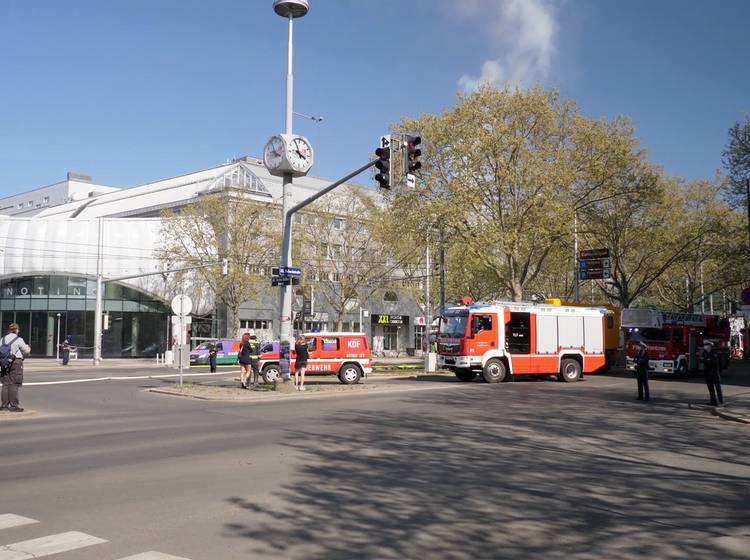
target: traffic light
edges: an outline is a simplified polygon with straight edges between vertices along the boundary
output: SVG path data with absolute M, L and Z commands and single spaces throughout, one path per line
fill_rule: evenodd
M 379 172 L 375 175 L 375 179 L 381 188 L 387 189 L 391 189 L 392 164 L 390 147 L 378 147 L 375 152 L 376 156 L 379 158 L 375 166 Z
M 421 143 L 421 136 L 404 135 L 403 139 L 403 143 L 405 150 L 403 161 L 403 175 L 412 174 L 423 166 L 419 160 L 422 154 L 422 150 L 418 147 Z

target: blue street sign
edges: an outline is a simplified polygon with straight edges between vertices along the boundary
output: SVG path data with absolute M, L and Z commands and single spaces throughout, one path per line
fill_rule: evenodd
M 297 267 L 279 267 L 279 276 L 300 277 L 302 273 L 301 269 Z

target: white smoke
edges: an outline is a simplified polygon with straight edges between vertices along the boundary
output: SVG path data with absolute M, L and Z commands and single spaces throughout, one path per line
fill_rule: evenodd
M 465 91 L 473 91 L 485 83 L 501 86 L 505 85 L 526 87 L 545 80 L 549 75 L 553 58 L 558 27 L 555 10 L 557 2 L 553 0 L 456 0 L 443 4 L 446 13 L 476 22 L 489 37 L 488 53 L 491 57 L 482 64 L 480 76 L 464 74 L 459 80 L 459 87 Z

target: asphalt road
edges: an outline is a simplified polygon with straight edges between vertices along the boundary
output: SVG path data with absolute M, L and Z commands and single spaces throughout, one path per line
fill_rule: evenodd
M 0 560 L 43 557 L 18 554 L 25 541 L 70 532 L 85 545 L 87 536 L 107 541 L 59 552 L 53 560 L 115 560 L 156 550 L 138 560 L 178 557 L 194 560 L 265 558 L 323 559 L 484 558 L 750 558 L 750 463 L 746 457 L 750 426 L 718 419 L 685 403 L 706 401 L 705 386 L 695 381 L 652 380 L 653 404 L 635 403 L 635 381 L 625 376 L 590 376 L 576 385 L 544 380 L 501 384 L 461 383 L 445 378 L 404 383 L 402 391 L 375 395 L 311 396 L 261 403 L 206 402 L 144 392 L 169 381 L 141 379 L 23 387 L 21 404 L 38 412 L 34 417 L 0 420 Z M 748 394 L 748 371 L 732 371 L 724 378 L 728 400 Z M 67 371 L 30 373 L 26 381 L 69 380 L 94 372 Z M 38 521 L 14 527 L 8 513 Z M 129 369 L 106 371 L 107 375 L 150 373 Z

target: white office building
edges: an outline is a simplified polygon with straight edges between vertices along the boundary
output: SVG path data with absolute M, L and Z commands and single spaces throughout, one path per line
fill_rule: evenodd
M 103 279 L 153 273 L 164 269 L 156 254 L 160 247 L 161 211 L 191 204 L 202 194 L 225 189 L 242 189 L 247 197 L 281 203 L 281 179 L 270 175 L 260 161 L 254 158 L 240 158 L 216 167 L 124 189 L 97 184 L 88 176 L 69 172 L 65 181 L 0 199 L 0 261 L 3 265 L 0 280 L 0 323 L 5 329 L 10 322 L 18 323 L 35 356 L 54 356 L 58 339 L 67 338 L 81 349 L 80 356 L 90 355 L 93 347 L 97 267 L 101 266 Z M 105 283 L 104 306 L 108 327 L 102 336 L 103 357 L 141 357 L 163 352 L 171 338 L 169 302 L 176 293 L 161 274 Z M 370 332 L 375 348 L 387 352 L 405 352 L 421 344 L 422 320 L 414 302 L 402 302 L 392 293 L 364 302 L 366 318 L 360 326 L 360 309 L 352 310 L 345 327 Z M 269 285 L 258 302 L 247 302 L 240 311 L 241 327 L 263 329 L 272 336 L 278 324 L 278 292 Z M 198 339 L 221 336 L 226 332 L 226 318 L 209 294 L 194 293 L 193 338 Z M 295 178 L 293 193 L 295 204 L 331 183 L 314 177 Z M 305 330 L 334 328 L 333 317 L 321 307 L 305 318 Z

